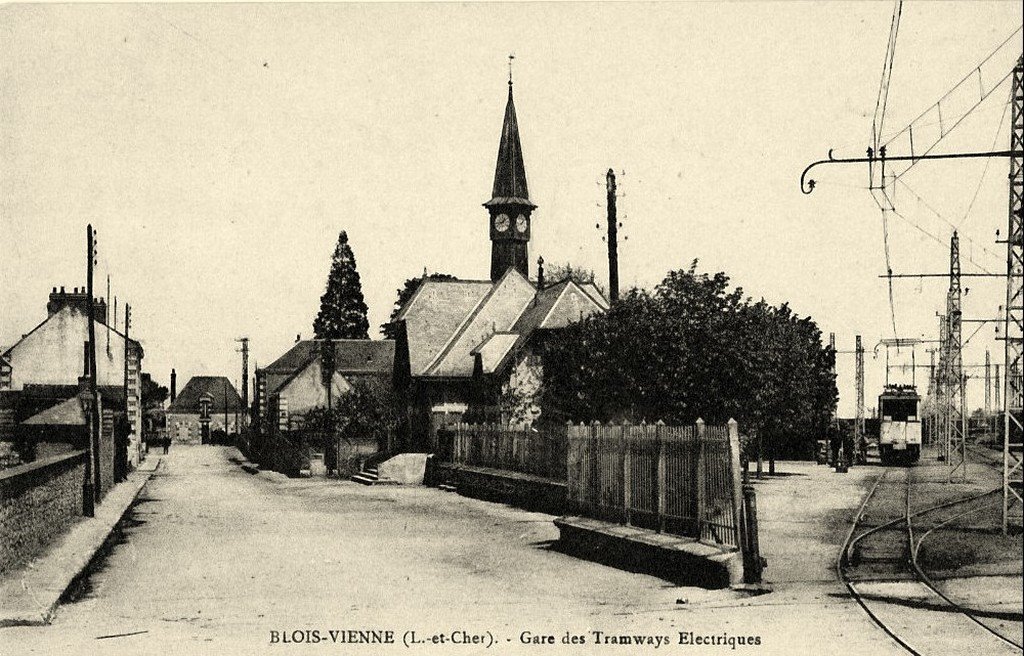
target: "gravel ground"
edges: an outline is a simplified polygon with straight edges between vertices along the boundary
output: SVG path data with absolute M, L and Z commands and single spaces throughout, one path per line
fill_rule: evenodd
M 873 627 L 835 578 L 834 560 L 854 511 L 877 469 L 857 468 L 844 476 L 808 463 L 780 463 L 782 476 L 757 483 L 762 543 L 773 593 L 754 597 L 736 592 L 677 587 L 655 577 L 627 572 L 571 557 L 551 547 L 558 536 L 551 517 L 427 488 L 364 487 L 346 482 L 247 475 L 229 460 L 234 450 L 216 447 L 175 448 L 143 493 L 120 539 L 73 600 L 59 610 L 52 626 L 0 629 L 0 654 L 306 654 L 315 649 L 340 654 L 434 653 L 619 654 L 657 653 L 748 654 L 900 653 L 899 648 Z M 393 630 L 398 644 L 336 644 L 328 630 Z M 594 644 L 599 637 L 625 636 L 667 637 L 667 645 Z M 722 639 L 756 636 L 761 644 L 680 645 L 680 631 L 684 637 Z M 305 630 L 320 630 L 322 642 L 315 645 L 274 642 L 274 636 L 312 636 Z M 493 646 L 450 643 L 464 633 L 491 641 Z M 418 640 L 443 635 L 445 643 L 400 644 L 414 630 Z M 541 640 L 550 635 L 555 644 L 523 644 L 524 631 Z M 585 643 L 564 645 L 576 635 Z

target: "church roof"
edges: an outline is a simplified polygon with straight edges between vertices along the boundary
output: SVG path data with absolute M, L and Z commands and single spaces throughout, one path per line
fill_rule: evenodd
M 607 304 L 596 288 L 591 291 L 567 279 L 539 290 L 513 267 L 498 282 L 425 280 L 400 313 L 397 320 L 405 321 L 411 375 L 419 377 L 462 378 L 472 377 L 475 357 L 480 356 L 485 374 L 497 371 L 539 330 L 559 328 L 582 317 L 607 309 Z
M 529 199 L 529 194 L 512 90 L 512 84 L 510 80 L 509 90 L 497 160 L 491 199 L 483 205 L 487 206 L 509 204 L 525 205 L 535 207 Z

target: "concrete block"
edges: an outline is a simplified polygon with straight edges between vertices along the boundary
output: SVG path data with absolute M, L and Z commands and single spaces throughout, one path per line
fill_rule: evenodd
M 422 453 L 402 453 L 378 464 L 378 478 L 407 485 L 423 485 L 428 454 Z

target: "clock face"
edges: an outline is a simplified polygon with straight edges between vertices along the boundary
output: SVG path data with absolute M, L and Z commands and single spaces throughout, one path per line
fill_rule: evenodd
M 506 214 L 502 213 L 495 217 L 494 222 L 494 227 L 500 232 L 504 232 L 508 230 L 510 226 L 510 217 Z
M 516 228 L 518 232 L 523 233 L 527 230 L 528 226 L 528 221 L 524 214 L 519 214 L 516 220 Z

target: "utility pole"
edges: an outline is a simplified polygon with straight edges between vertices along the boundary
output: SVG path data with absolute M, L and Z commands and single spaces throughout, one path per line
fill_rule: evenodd
M 1006 237 L 1007 251 L 1006 296 L 1004 323 L 1003 447 L 1002 506 L 1002 532 L 1007 533 L 1012 506 L 1021 504 L 1022 468 L 1022 447 L 1024 443 L 1024 419 L 1021 414 L 1024 407 L 1024 371 L 1021 366 L 1024 353 L 1024 227 L 1024 132 L 1024 55 L 1017 62 L 1012 74 L 1010 147 L 1008 228 Z
M 986 348 L 985 357 L 984 380 L 984 413 L 986 418 L 986 422 L 992 410 L 991 400 L 991 370 L 990 351 Z
M 953 480 L 954 476 L 959 473 L 961 481 L 966 481 L 967 469 L 966 437 L 967 433 L 966 421 L 967 417 L 962 355 L 962 292 L 958 234 L 954 230 L 950 245 L 950 256 L 949 289 L 947 293 L 947 321 L 948 325 L 946 345 L 947 349 L 947 444 L 946 449 L 949 468 L 948 480 Z
M 1001 392 L 1001 379 L 1000 375 L 1001 369 L 1001 365 L 997 363 L 994 366 L 994 378 L 993 382 L 994 386 L 994 407 L 997 413 L 1002 413 Z
M 123 370 L 124 389 L 126 410 L 131 407 L 131 403 L 129 395 L 129 353 L 132 348 L 129 336 L 131 317 L 131 306 L 126 301 L 125 306 L 125 324 L 124 333 L 125 337 L 124 346 L 124 357 Z M 139 391 L 140 396 L 139 411 L 141 414 L 141 388 Z M 135 447 L 138 448 L 138 442 Z
M 248 426 L 249 399 L 248 388 L 248 366 L 249 338 L 244 336 L 235 340 L 241 343 L 240 352 L 242 356 L 242 383 L 241 381 L 243 410 L 242 415 L 242 429 Z
M 110 335 L 111 328 L 109 318 L 109 313 L 110 311 L 109 306 L 111 297 L 110 294 L 111 290 L 110 277 L 108 273 L 107 278 L 107 285 L 106 302 L 104 306 L 105 310 L 104 318 L 104 322 L 106 326 L 106 349 L 108 358 L 111 358 Z
M 922 437 L 923 445 L 933 446 L 936 441 L 936 425 L 938 410 L 938 386 L 936 364 L 936 349 L 927 349 L 930 356 L 929 373 L 929 383 L 927 395 L 931 402 L 929 405 L 930 413 L 926 434 Z
M 855 345 L 856 369 L 856 407 L 855 430 L 857 447 L 860 451 L 862 465 L 866 462 L 865 410 L 864 352 L 861 335 L 856 335 Z
M 89 455 L 92 471 L 89 494 L 89 500 L 86 505 L 86 516 L 93 516 L 95 504 L 98 500 L 101 488 L 99 448 L 100 444 L 100 418 L 97 376 L 96 343 L 94 313 L 94 272 L 97 256 L 95 233 L 90 223 L 87 227 L 88 260 L 87 269 L 87 320 L 89 345 L 88 354 L 89 389 L 90 397 L 90 416 Z M 89 477 L 89 465 L 85 475 Z
M 610 167 L 606 173 L 607 196 L 607 236 L 609 271 L 609 290 L 610 300 L 613 304 L 618 301 L 619 294 L 618 258 L 617 247 L 617 231 L 618 227 L 616 205 L 616 181 L 614 172 Z
M 939 321 L 939 366 L 936 375 L 936 413 L 935 417 L 936 429 L 935 441 L 938 451 L 938 460 L 946 461 L 948 457 L 947 449 L 948 445 L 947 429 L 948 425 L 948 362 L 949 356 L 948 343 L 948 323 L 946 315 L 938 315 Z

